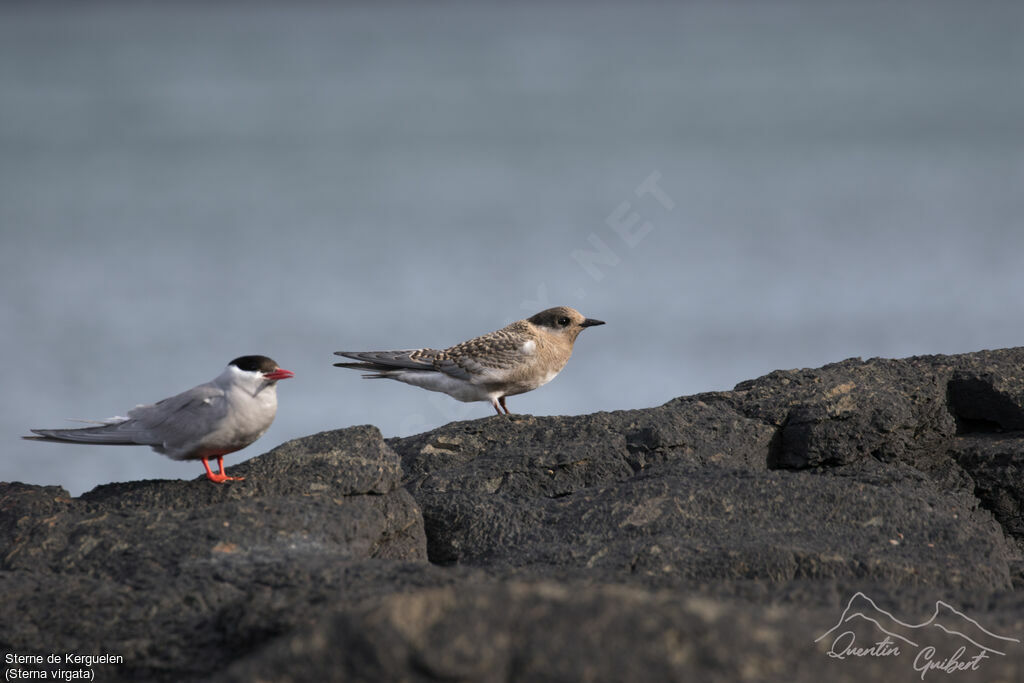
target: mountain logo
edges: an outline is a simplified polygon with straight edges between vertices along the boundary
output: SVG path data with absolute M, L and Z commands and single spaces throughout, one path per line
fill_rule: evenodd
M 1009 648 L 1021 645 L 1019 639 L 994 633 L 945 602 L 936 600 L 934 611 L 930 618 L 918 625 L 904 622 L 880 607 L 864 593 L 858 591 L 850 599 L 838 622 L 814 640 L 830 646 L 826 653 L 830 658 L 841 659 L 867 657 L 900 657 L 914 652 L 913 668 L 920 673 L 922 680 L 929 671 L 939 671 L 949 674 L 960 671 L 979 670 L 984 660 L 996 656 L 1005 656 Z M 870 645 L 859 644 L 858 636 L 869 639 Z

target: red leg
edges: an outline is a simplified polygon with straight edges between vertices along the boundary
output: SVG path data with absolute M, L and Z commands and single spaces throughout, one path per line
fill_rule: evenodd
M 202 462 L 206 470 L 208 479 L 215 483 L 223 483 L 225 479 L 222 473 L 214 473 L 210 467 L 209 463 L 207 458 L 201 458 Z
M 504 409 L 506 415 L 507 414 L 511 414 L 505 403 L 505 397 L 504 395 L 500 397 L 499 397 L 498 401 L 502 409 Z M 500 415 L 500 410 L 499 413 Z
M 230 477 L 224 474 L 223 458 L 220 455 L 217 459 L 218 461 L 219 472 L 213 472 L 210 466 L 207 458 L 200 458 L 206 470 L 208 479 L 213 482 L 218 484 L 230 480 L 241 480 L 245 478 L 234 477 Z
M 219 456 L 217 459 L 220 472 L 221 476 L 226 480 L 239 481 L 244 480 L 244 477 L 237 477 L 227 476 L 224 471 L 223 456 Z

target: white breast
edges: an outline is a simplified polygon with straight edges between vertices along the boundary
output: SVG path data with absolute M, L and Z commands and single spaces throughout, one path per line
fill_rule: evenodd
M 558 370 L 552 370 L 547 372 L 545 376 L 538 386 L 542 386 L 546 384 L 556 377 L 559 372 Z
M 451 377 L 439 372 L 431 372 L 413 371 L 405 372 L 397 371 L 389 375 L 392 379 L 433 391 L 445 393 L 460 401 L 466 402 L 490 400 L 491 392 L 481 386 L 466 380 Z

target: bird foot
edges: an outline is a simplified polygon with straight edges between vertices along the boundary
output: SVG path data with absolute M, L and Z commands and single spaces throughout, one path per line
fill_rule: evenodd
M 229 476 L 224 473 L 224 467 L 222 459 L 218 457 L 219 472 L 214 472 L 211 468 L 207 459 L 203 457 L 202 461 L 206 471 L 208 480 L 212 482 L 220 484 L 226 481 L 243 481 L 246 477 L 237 477 Z
M 221 473 L 208 473 L 207 477 L 211 481 L 215 483 L 222 483 L 226 481 L 243 481 L 246 477 L 234 477 L 225 475 Z

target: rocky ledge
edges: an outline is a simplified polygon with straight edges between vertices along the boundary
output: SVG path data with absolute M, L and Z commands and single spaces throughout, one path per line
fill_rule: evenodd
M 374 427 L 353 427 L 298 439 L 230 469 L 247 480 L 219 487 L 204 481 L 144 481 L 104 485 L 75 499 L 59 487 L 0 484 L 0 638 L 7 673 L 86 671 L 99 681 L 532 680 L 930 680 L 1021 680 L 1024 666 L 1024 348 L 1020 348 L 962 355 L 844 361 L 813 370 L 778 371 L 725 391 L 678 398 L 656 408 L 569 417 L 498 416 L 450 425 L 413 437 L 384 440 Z

